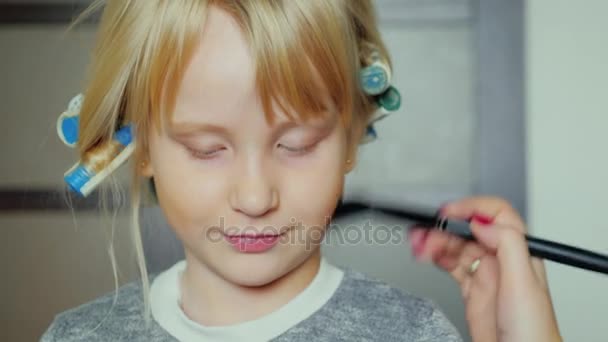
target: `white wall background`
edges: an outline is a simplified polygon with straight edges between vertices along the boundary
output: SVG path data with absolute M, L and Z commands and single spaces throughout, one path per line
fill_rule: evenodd
M 528 0 L 527 8 L 527 116 L 529 195 L 529 222 L 534 234 L 584 247 L 608 254 L 608 224 L 606 219 L 608 182 L 608 59 L 608 1 L 602 0 L 572 1 L 568 0 Z M 599 342 L 608 340 L 608 277 L 548 262 L 549 279 L 560 326 L 565 341 Z

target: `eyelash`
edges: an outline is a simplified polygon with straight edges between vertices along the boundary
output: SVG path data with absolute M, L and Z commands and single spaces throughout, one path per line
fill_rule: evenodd
M 290 153 L 292 153 L 296 155 L 302 155 L 306 154 L 310 152 L 314 149 L 317 144 L 316 143 L 309 145 L 299 148 L 291 148 L 282 144 L 277 145 L 283 148 L 289 152 Z
M 219 152 L 225 149 L 225 148 L 221 147 L 223 148 L 217 148 L 210 151 L 199 151 L 191 148 L 187 148 L 192 156 L 197 159 L 205 160 L 212 159 Z
M 226 148 L 218 148 L 208 151 L 201 151 L 190 148 L 187 148 L 192 156 L 197 159 L 206 160 L 213 159 L 217 153 L 225 149 Z M 292 148 L 282 144 L 278 144 L 278 147 L 284 149 L 290 153 L 295 154 L 293 155 L 299 156 L 304 155 L 310 152 L 315 148 L 317 144 L 316 143 L 299 148 Z

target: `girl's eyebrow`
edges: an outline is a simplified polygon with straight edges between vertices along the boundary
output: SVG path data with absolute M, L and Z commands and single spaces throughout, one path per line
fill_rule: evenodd
M 228 136 L 229 132 L 228 128 L 218 125 L 199 122 L 173 122 L 168 131 L 170 136 L 173 138 L 185 138 L 206 133 L 212 133 L 223 136 Z M 331 124 L 332 120 L 322 120 L 321 124 L 317 123 L 304 123 L 291 120 L 278 123 L 273 129 L 275 136 L 279 136 L 289 129 L 300 127 L 304 127 L 320 129 L 327 129 Z
M 228 131 L 225 127 L 217 125 L 205 123 L 195 122 L 179 122 L 177 123 L 172 123 L 168 131 L 170 136 L 174 138 L 182 138 L 191 136 L 198 135 L 205 133 L 214 133 L 220 135 L 228 135 Z

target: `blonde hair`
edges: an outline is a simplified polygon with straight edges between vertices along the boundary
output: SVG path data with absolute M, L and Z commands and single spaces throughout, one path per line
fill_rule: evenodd
M 153 125 L 160 129 L 165 119 L 170 119 L 177 91 L 186 67 L 200 39 L 208 6 L 215 5 L 230 13 L 239 24 L 247 37 L 256 63 L 256 81 L 267 118 L 272 122 L 272 104 L 276 103 L 288 115 L 295 115 L 304 119 L 317 115 L 324 109 L 323 99 L 329 94 L 349 134 L 349 144 L 356 144 L 363 134 L 367 121 L 377 109 L 374 99 L 363 93 L 359 85 L 359 69 L 371 63 L 371 54 L 376 50 L 387 65 L 391 65 L 389 56 L 377 28 L 376 16 L 371 0 L 169 0 L 99 0 L 83 13 L 79 21 L 105 4 L 100 24 L 80 117 L 79 153 L 83 158 L 93 149 L 110 141 L 116 129 L 126 123 L 132 123 L 136 134 L 136 149 L 132 157 L 131 210 L 132 236 L 142 283 L 145 319 L 148 324 L 150 317 L 149 284 L 139 223 L 139 213 L 143 192 L 143 179 L 138 166 L 146 159 L 148 145 L 147 133 Z M 314 77 L 319 77 L 326 90 L 321 89 Z

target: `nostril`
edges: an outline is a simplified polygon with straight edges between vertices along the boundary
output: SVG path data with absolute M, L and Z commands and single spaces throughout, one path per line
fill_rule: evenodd
M 237 211 L 251 217 L 258 217 L 263 216 L 275 210 L 278 206 L 279 201 L 278 196 L 275 192 L 269 192 L 265 193 L 261 192 L 250 192 L 248 193 L 242 193 L 236 196 L 234 201 L 233 208 Z

